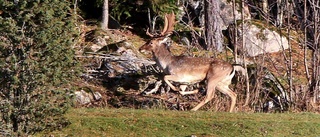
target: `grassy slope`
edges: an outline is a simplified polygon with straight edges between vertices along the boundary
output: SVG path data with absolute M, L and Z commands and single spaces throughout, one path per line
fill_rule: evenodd
M 71 120 L 72 124 L 61 131 L 50 132 L 49 134 L 45 133 L 36 136 L 48 135 L 61 136 L 80 136 L 84 137 L 109 136 L 189 136 L 193 135 L 200 136 L 320 136 L 320 117 L 318 114 L 304 113 L 289 113 L 277 114 L 255 113 L 234 113 L 218 112 L 200 111 L 196 112 L 184 111 L 152 110 L 120 109 L 87 109 L 83 108 L 81 109 L 72 109 L 66 116 Z

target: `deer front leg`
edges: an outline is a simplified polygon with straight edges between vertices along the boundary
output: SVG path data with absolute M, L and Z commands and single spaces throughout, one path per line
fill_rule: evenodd
M 187 87 L 187 85 L 180 85 L 181 92 L 180 90 L 179 92 L 180 94 L 185 95 L 190 94 L 194 94 L 198 93 L 198 92 L 197 88 L 196 90 L 189 91 L 185 91 Z
M 185 91 L 187 87 L 187 85 L 180 85 L 180 87 L 181 91 L 170 83 L 169 80 L 174 81 L 178 81 L 180 80 L 179 77 L 178 77 L 174 75 L 166 75 L 165 77 L 164 75 L 164 80 L 170 87 L 172 89 L 175 91 L 176 91 L 183 95 L 191 94 L 195 94 L 198 93 L 198 90 L 189 91 Z
M 169 82 L 169 80 L 173 81 L 177 81 L 177 78 L 173 75 L 165 75 L 164 77 L 164 81 L 169 85 L 171 89 L 175 91 L 179 91 L 179 89 L 178 89 Z

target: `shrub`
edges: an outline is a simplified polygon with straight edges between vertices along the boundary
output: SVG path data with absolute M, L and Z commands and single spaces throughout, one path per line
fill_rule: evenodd
M 63 116 L 70 104 L 70 94 L 72 91 L 67 88 L 67 82 L 75 78 L 80 66 L 74 57 L 75 53 L 72 47 L 77 39 L 77 33 L 75 30 L 75 20 L 70 12 L 71 11 L 69 1 L 59 0 L 37 0 L 33 1 L 27 0 L 14 1 L 10 0 L 2 0 L 0 3 L 0 9 L 4 9 L 0 15 L 0 94 L 0 135 L 7 136 L 22 136 L 45 130 L 50 130 L 62 127 L 69 123 Z

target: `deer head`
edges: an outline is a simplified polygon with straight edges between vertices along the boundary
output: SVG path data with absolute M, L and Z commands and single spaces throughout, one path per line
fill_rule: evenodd
M 146 34 L 152 38 L 144 44 L 144 45 L 139 48 L 139 51 L 143 52 L 146 51 L 154 52 L 156 48 L 156 46 L 161 46 L 161 45 L 166 43 L 169 38 L 169 37 L 172 33 L 174 29 L 175 21 L 175 15 L 173 12 L 170 14 L 166 14 L 164 19 L 165 21 L 163 29 L 161 33 L 159 34 L 152 34 L 149 32 L 149 28 L 146 33 Z

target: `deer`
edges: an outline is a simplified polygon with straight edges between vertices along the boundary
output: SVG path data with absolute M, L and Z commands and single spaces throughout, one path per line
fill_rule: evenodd
M 247 75 L 247 71 L 240 65 L 236 64 L 231 64 L 228 62 L 219 59 L 202 57 L 176 56 L 172 54 L 168 48 L 167 42 L 170 35 L 174 32 L 175 19 L 175 15 L 173 12 L 170 14 L 166 14 L 164 19 L 165 21 L 163 29 L 160 34 L 151 34 L 147 28 L 146 34 L 152 37 L 143 45 L 138 49 L 142 53 L 151 52 L 156 63 L 165 75 L 163 79 L 168 86 L 173 90 L 178 92 L 183 95 L 190 94 L 194 94 L 198 93 L 198 90 L 189 91 L 185 91 L 188 84 L 194 84 L 206 80 L 206 96 L 198 105 L 191 109 L 191 111 L 196 111 L 214 98 L 215 90 L 217 90 L 230 97 L 231 101 L 230 112 L 233 112 L 236 104 L 237 94 L 230 89 L 229 86 L 233 77 L 234 77 L 236 71 L 242 72 L 242 75 Z M 174 82 L 181 83 L 180 89 L 174 86 L 170 81 Z

